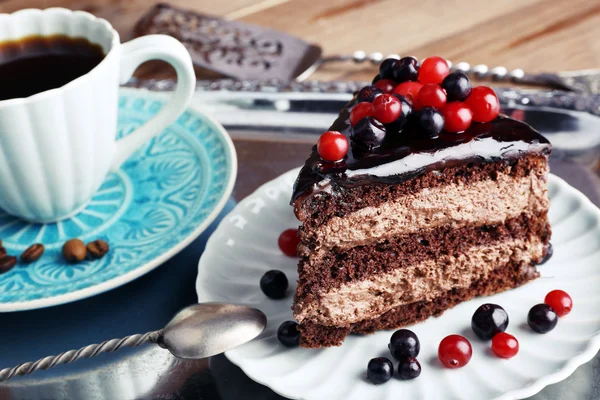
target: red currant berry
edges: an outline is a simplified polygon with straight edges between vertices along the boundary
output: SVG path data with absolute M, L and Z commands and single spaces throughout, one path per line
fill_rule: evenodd
M 420 109 L 420 108 L 429 106 L 438 109 L 442 109 L 446 104 L 447 99 L 446 92 L 439 85 L 433 84 L 426 84 L 420 89 L 415 106 Z
M 438 357 L 439 359 L 445 367 L 453 369 L 463 367 L 470 361 L 472 354 L 472 348 L 470 342 L 462 336 L 454 334 L 446 337 L 440 342 L 438 350 Z
M 448 132 L 456 133 L 465 131 L 471 124 L 473 116 L 471 110 L 462 102 L 450 102 L 441 110 L 445 121 L 444 130 Z
M 397 84 L 396 83 L 396 82 L 390 79 L 381 79 L 374 84 L 377 88 L 381 90 L 385 93 L 387 94 L 392 93 Z
M 553 290 L 547 294 L 545 298 L 544 303 L 552 307 L 558 316 L 561 317 L 567 315 L 572 309 L 573 303 L 571 297 L 565 292 L 561 290 Z
M 383 124 L 388 124 L 396 120 L 399 116 L 402 110 L 402 105 L 398 98 L 390 94 L 384 94 L 374 99 L 372 104 L 373 108 L 373 117 Z
M 514 336 L 509 334 L 505 332 L 500 332 L 493 336 L 491 347 L 493 352 L 499 357 L 508 359 L 514 357 L 518 353 L 519 347 L 519 342 Z
M 491 88 L 484 86 L 479 86 L 473 88 L 470 94 L 465 101 L 467 105 L 471 110 L 473 114 L 473 121 L 480 122 L 489 122 L 498 116 L 500 109 L 500 105 L 498 97 Z
M 287 229 L 281 233 L 278 239 L 278 245 L 282 252 L 286 255 L 292 257 L 298 257 L 297 251 L 297 247 L 300 242 L 297 229 Z
M 404 96 L 414 104 L 417 98 L 419 92 L 423 86 L 421 83 L 417 82 L 408 81 L 400 84 L 394 89 L 394 93 Z
M 450 71 L 448 64 L 446 60 L 440 57 L 435 56 L 427 58 L 422 62 L 418 75 L 418 79 L 420 83 L 425 84 L 431 83 L 434 84 L 441 84 L 446 76 L 449 75 Z
M 320 157 L 326 161 L 337 161 L 344 158 L 348 150 L 348 140 L 342 133 L 335 131 L 328 131 L 321 135 L 317 143 L 317 150 Z
M 373 107 L 371 103 L 367 102 L 360 102 L 353 107 L 350 114 L 350 123 L 353 127 L 359 121 L 364 118 L 369 116 L 373 116 Z

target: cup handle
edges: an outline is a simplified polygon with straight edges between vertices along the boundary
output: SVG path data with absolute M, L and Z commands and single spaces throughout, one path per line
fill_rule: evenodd
M 159 133 L 174 121 L 185 109 L 189 103 L 194 92 L 196 79 L 191 57 L 185 46 L 172 37 L 165 35 L 148 35 L 130 41 L 122 45 L 122 52 L 119 78 L 121 85 L 129 80 L 138 66 L 144 62 L 151 60 L 164 60 L 174 67 L 177 77 L 177 86 L 169 101 L 156 115 L 130 134 L 116 142 L 116 150 L 112 161 L 111 170 L 116 171 L 123 162 L 145 143 Z

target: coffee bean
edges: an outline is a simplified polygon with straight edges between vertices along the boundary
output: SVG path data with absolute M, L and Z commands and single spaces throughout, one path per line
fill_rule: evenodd
M 35 261 L 39 259 L 42 255 L 44 252 L 44 245 L 38 243 L 32 245 L 24 251 L 21 255 L 21 260 L 26 263 L 30 263 Z
M 108 253 L 109 249 L 109 246 L 107 242 L 103 240 L 99 239 L 94 241 L 87 244 L 87 251 L 92 258 L 101 258 Z
M 73 263 L 79 262 L 84 260 L 86 256 L 87 250 L 85 244 L 81 240 L 77 239 L 71 239 L 64 243 L 62 250 L 62 254 L 66 261 Z
M 13 256 L 6 255 L 0 258 L 0 273 L 5 273 L 9 271 L 15 266 L 17 262 L 17 258 Z
M 0 257 L 4 257 L 7 253 L 6 249 L 0 245 Z

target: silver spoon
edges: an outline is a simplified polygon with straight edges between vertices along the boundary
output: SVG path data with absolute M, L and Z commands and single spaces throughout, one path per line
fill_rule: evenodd
M 118 351 L 121 347 L 133 347 L 148 343 L 154 343 L 168 350 L 175 356 L 180 358 L 195 359 L 205 358 L 224 352 L 247 342 L 255 338 L 264 330 L 267 320 L 265 315 L 259 310 L 239 305 L 216 303 L 204 303 L 190 306 L 185 308 L 176 314 L 172 320 L 161 330 L 140 334 L 131 335 L 121 339 L 114 339 L 83 347 L 78 350 L 71 350 L 55 356 L 49 356 L 33 362 L 24 363 L 12 368 L 7 368 L 0 370 L 0 382 L 5 381 L 17 375 L 27 375 L 39 370 L 46 370 L 60 364 L 68 364 L 82 358 L 90 358 L 102 353 Z

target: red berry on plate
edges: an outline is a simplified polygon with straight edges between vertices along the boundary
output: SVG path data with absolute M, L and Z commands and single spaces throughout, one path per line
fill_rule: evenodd
M 398 94 L 404 96 L 414 104 L 418 96 L 419 92 L 423 86 L 421 83 L 417 82 L 408 81 L 400 84 L 394 89 L 394 94 Z
M 571 297 L 565 292 L 561 290 L 553 290 L 547 294 L 545 298 L 544 303 L 552 307 L 558 316 L 561 317 L 567 315 L 572 309 L 573 303 Z
M 328 131 L 321 135 L 317 143 L 317 152 L 322 159 L 326 161 L 337 161 L 344 158 L 348 150 L 348 140 L 342 133 L 335 131 Z
M 298 237 L 298 233 L 297 229 L 287 229 L 281 233 L 278 239 L 278 245 L 282 252 L 286 255 L 292 257 L 298 257 L 297 247 L 300 242 L 300 238 Z
M 470 361 L 472 354 L 472 348 L 470 342 L 462 336 L 454 334 L 446 337 L 440 342 L 438 350 L 438 357 L 439 359 L 445 367 L 453 369 L 463 367 Z
M 353 127 L 359 121 L 364 118 L 369 116 L 373 116 L 373 105 L 369 102 L 360 102 L 354 106 L 351 111 L 350 116 L 350 123 Z
M 465 131 L 471 124 L 473 116 L 472 112 L 466 104 L 462 102 L 450 102 L 441 110 L 445 121 L 444 130 L 448 132 L 456 133 Z
M 372 104 L 373 110 L 373 117 L 383 124 L 388 124 L 394 121 L 399 117 L 402 110 L 402 105 L 399 99 L 394 96 L 390 94 L 384 94 L 375 98 Z
M 471 110 L 473 114 L 473 121 L 478 122 L 489 122 L 498 116 L 500 109 L 500 105 L 498 97 L 491 88 L 484 86 L 479 86 L 473 88 L 470 94 L 467 98 L 465 102 Z
M 385 93 L 387 94 L 392 93 L 397 84 L 396 83 L 396 82 L 390 79 L 382 79 L 378 81 L 377 81 L 374 85 Z
M 422 63 L 418 75 L 418 79 L 420 83 L 425 84 L 441 84 L 446 76 L 449 75 L 450 71 L 448 64 L 446 60 L 437 56 L 426 58 Z
M 442 109 L 446 104 L 447 98 L 445 90 L 436 84 L 426 84 L 420 89 L 415 106 L 420 109 L 420 108 L 429 106 L 438 109 Z
M 519 342 L 514 336 L 509 334 L 505 332 L 500 332 L 495 335 L 492 339 L 492 343 L 491 347 L 493 352 L 499 357 L 508 359 L 514 357 L 518 353 L 519 347 Z

